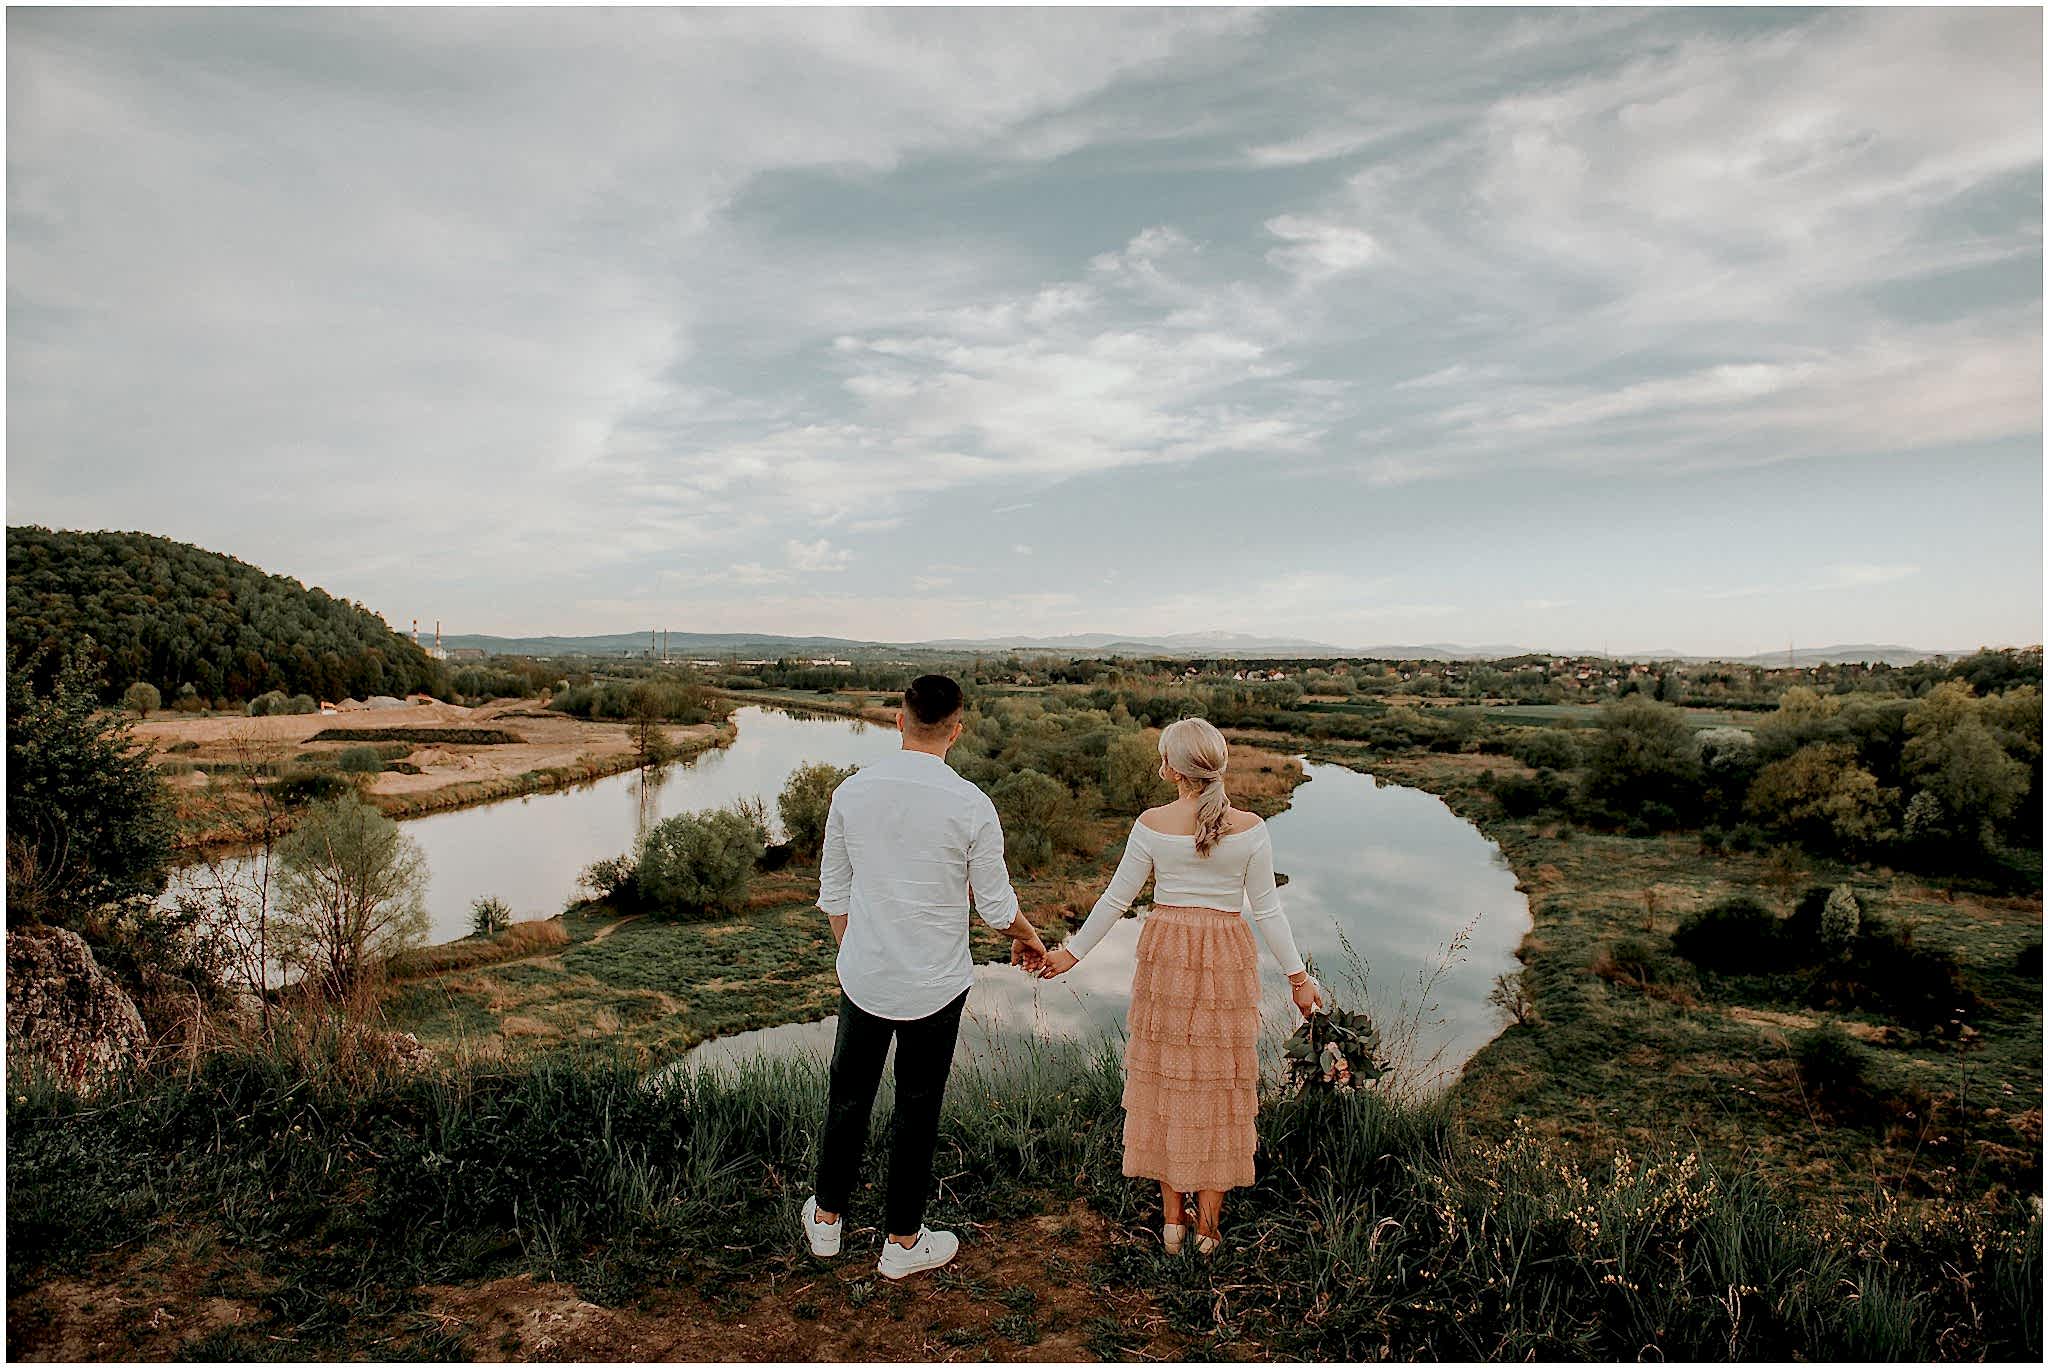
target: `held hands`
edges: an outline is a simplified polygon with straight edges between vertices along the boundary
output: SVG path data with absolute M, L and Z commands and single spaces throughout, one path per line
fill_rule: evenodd
M 1030 928 L 1027 923 L 1023 935 L 1014 937 L 1012 941 L 1010 964 L 1018 966 L 1035 975 L 1039 973 L 1046 961 L 1047 953 L 1042 941 L 1034 929 Z
M 1078 961 L 1076 957 L 1064 948 L 1059 948 L 1048 952 L 1044 960 L 1043 967 L 1038 971 L 1040 977 L 1049 979 L 1057 977 L 1072 969 Z

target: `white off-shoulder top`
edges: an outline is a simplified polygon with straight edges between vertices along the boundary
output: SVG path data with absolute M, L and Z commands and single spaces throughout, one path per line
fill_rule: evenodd
M 1221 837 L 1205 856 L 1196 853 L 1194 836 L 1160 832 L 1139 821 L 1134 822 L 1121 860 L 1108 885 L 1082 925 L 1063 946 L 1079 960 L 1098 944 L 1152 877 L 1155 881 L 1153 900 L 1157 905 L 1209 907 L 1250 916 L 1255 931 L 1284 971 L 1292 975 L 1304 967 L 1278 896 L 1271 842 L 1266 823 L 1261 819 L 1250 828 Z

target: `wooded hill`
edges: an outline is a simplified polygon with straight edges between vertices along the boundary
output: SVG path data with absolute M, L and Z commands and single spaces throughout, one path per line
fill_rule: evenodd
M 324 699 L 446 690 L 445 668 L 365 607 L 220 553 L 140 532 L 73 532 L 23 525 L 7 529 L 7 645 L 10 670 L 28 667 L 38 683 L 46 683 L 59 655 L 90 636 L 104 670 L 103 695 L 111 701 L 138 680 L 156 686 L 168 707 L 189 684 L 198 700 L 235 704 L 272 690 Z

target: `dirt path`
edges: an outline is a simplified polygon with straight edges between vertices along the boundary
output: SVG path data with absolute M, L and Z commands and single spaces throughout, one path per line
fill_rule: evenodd
M 604 940 L 626 925 L 641 919 L 646 914 L 634 913 L 618 919 L 599 929 L 586 943 L 593 943 Z M 564 951 L 572 947 L 560 947 Z

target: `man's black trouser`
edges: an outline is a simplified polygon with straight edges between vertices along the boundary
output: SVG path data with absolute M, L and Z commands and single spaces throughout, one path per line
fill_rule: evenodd
M 816 1182 L 816 1201 L 823 1211 L 845 1214 L 857 1183 L 873 1105 L 890 1041 L 895 1038 L 895 1099 L 890 1152 L 885 1234 L 913 1236 L 920 1231 L 927 1199 L 940 1112 L 967 992 L 962 993 L 932 1015 L 902 1022 L 874 1016 L 855 1005 L 843 992 L 830 1073 L 829 1101 Z

